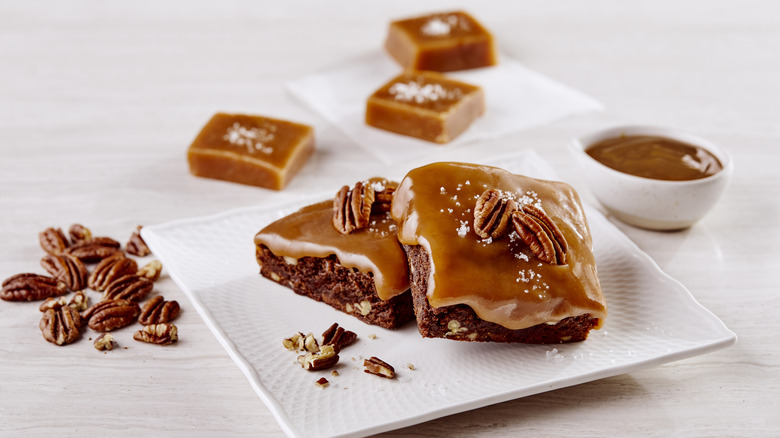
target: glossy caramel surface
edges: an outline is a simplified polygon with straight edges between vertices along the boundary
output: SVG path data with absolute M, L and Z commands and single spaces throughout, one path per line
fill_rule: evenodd
M 329 200 L 307 206 L 292 214 L 272 223 L 257 233 L 254 239 L 256 245 L 264 244 L 276 255 L 298 259 L 302 257 L 326 257 L 334 253 L 344 267 L 356 268 L 362 272 L 373 276 L 378 296 L 385 301 L 409 289 L 408 267 L 405 254 L 396 237 L 396 224 L 389 212 L 372 214 L 369 227 L 349 234 L 340 234 L 332 224 L 333 208 L 333 200 Z M 377 187 L 393 183 L 375 178 L 369 181 Z
M 704 148 L 669 138 L 657 136 L 621 136 L 603 140 L 593 144 L 586 149 L 586 153 L 601 163 L 613 169 L 629 174 L 647 178 L 674 181 L 694 180 L 708 177 L 722 170 L 723 166 L 715 156 Z
M 391 22 L 384 48 L 404 67 L 418 70 L 451 71 L 496 65 L 497 57 L 492 35 L 473 17 L 461 10 L 451 12 L 437 13 Z
M 527 328 L 540 323 L 555 323 L 567 317 L 588 313 L 602 321 L 606 316 L 606 303 L 599 284 L 590 235 L 578 195 L 570 186 L 564 183 L 538 180 L 510 173 L 498 168 L 462 163 L 435 163 L 409 171 L 395 194 L 392 209 L 393 218 L 398 222 L 399 239 L 403 244 L 423 246 L 430 255 L 432 266 L 428 295 L 429 303 L 435 307 L 457 304 L 466 304 L 473 308 L 479 317 L 511 329 Z M 539 261 L 515 232 L 496 240 L 478 238 L 473 229 L 473 211 L 476 200 L 484 191 L 491 188 L 500 190 L 520 204 L 532 204 L 544 210 L 560 229 L 569 246 L 566 265 L 552 265 Z
M 281 190 L 300 169 L 314 150 L 314 138 L 313 129 L 309 126 L 282 120 L 259 116 L 218 113 L 212 117 L 189 147 L 188 158 L 191 173 L 197 176 L 212 178 Z
M 481 90 L 481 87 L 448 78 L 443 75 L 431 72 L 410 72 L 405 72 L 394 78 L 373 93 L 372 98 L 396 103 L 410 108 L 431 111 L 439 113 L 444 113 L 449 111 L 467 96 Z
M 393 132 L 439 143 L 446 143 L 455 138 L 468 128 L 472 122 L 484 113 L 485 109 L 484 93 L 481 87 L 450 79 L 440 74 L 432 72 L 409 72 L 403 73 L 389 81 L 372 94 L 367 101 L 365 121 L 368 125 Z

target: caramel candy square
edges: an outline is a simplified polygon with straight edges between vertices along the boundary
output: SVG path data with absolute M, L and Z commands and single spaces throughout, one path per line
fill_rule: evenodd
M 218 113 L 206 124 L 188 149 L 188 157 L 190 170 L 193 175 L 251 185 L 277 190 L 283 189 L 305 163 L 314 150 L 314 135 L 312 127 L 287 121 L 258 116 Z
M 403 73 L 383 86 L 370 96 L 367 102 L 366 117 L 367 124 L 381 129 L 438 143 L 447 143 L 462 133 L 475 119 L 483 114 L 485 110 L 484 92 L 480 87 L 453 80 L 434 72 L 410 72 Z
M 385 48 L 393 58 L 405 68 L 444 72 L 489 66 L 497 64 L 497 55 L 492 35 L 473 17 L 462 11 L 439 13 L 391 22 L 385 44 Z

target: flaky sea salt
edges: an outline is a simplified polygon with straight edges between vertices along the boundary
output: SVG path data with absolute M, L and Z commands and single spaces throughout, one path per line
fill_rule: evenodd
M 266 154 L 273 152 L 273 148 L 269 146 L 265 146 L 264 143 L 268 143 L 274 139 L 275 126 L 271 125 L 267 128 L 261 128 L 259 129 L 255 127 L 247 128 L 236 122 L 230 126 L 222 138 L 234 146 L 246 147 L 248 153 L 252 153 L 256 151 Z
M 457 232 L 458 236 L 462 238 L 466 236 L 468 233 L 470 229 L 469 224 L 467 221 L 460 221 L 460 225 L 457 230 Z
M 422 85 L 420 82 L 410 81 L 405 83 L 401 82 L 394 83 L 388 90 L 388 93 L 393 96 L 395 100 L 405 102 L 414 102 L 420 104 L 430 101 L 447 100 L 455 100 L 461 97 L 463 93 L 459 88 L 448 90 L 439 84 L 428 84 Z

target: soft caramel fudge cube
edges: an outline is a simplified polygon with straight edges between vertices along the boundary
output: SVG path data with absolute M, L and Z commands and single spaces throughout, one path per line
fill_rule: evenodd
M 391 22 L 385 44 L 385 48 L 393 58 L 405 68 L 420 70 L 428 70 L 444 72 L 489 66 L 497 64 L 497 55 L 492 35 L 477 21 L 467 13 L 460 11 L 445 13 L 439 13 Z
M 387 83 L 370 96 L 367 102 L 366 117 L 367 124 L 381 129 L 438 143 L 447 143 L 462 133 L 475 119 L 483 114 L 485 110 L 484 92 L 480 87 L 450 79 L 440 74 L 432 72 L 415 72 L 409 71 L 398 76 Z
M 314 150 L 314 135 L 312 127 L 292 122 L 259 116 L 218 113 L 206 124 L 188 149 L 188 157 L 190 170 L 193 175 L 251 185 L 278 190 L 283 189 L 305 163 Z

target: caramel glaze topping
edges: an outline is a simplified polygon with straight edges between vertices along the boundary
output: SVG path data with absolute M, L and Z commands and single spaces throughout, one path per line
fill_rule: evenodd
M 368 227 L 354 231 L 349 234 L 342 234 L 333 226 L 333 200 L 327 200 L 304 208 L 267 226 L 256 235 L 254 240 L 256 245 L 266 245 L 275 255 L 298 259 L 304 257 L 326 257 L 334 253 L 342 265 L 373 276 L 378 296 L 384 301 L 409 290 L 408 267 L 405 254 L 396 237 L 396 223 L 392 219 L 389 212 L 378 212 L 371 215 Z M 367 182 L 379 188 L 398 184 L 379 178 L 372 178 Z
M 544 323 L 556 323 L 564 318 L 585 314 L 598 318 L 600 327 L 606 315 L 606 304 L 599 283 L 590 233 L 577 193 L 568 184 L 534 179 L 510 173 L 499 168 L 463 163 L 434 163 L 409 172 L 396 190 L 391 212 L 398 225 L 399 242 L 408 245 L 420 245 L 429 253 L 432 268 L 429 280 L 428 299 L 433 308 L 466 303 L 480 318 L 513 329 L 521 329 Z M 569 245 L 565 265 L 548 264 L 538 259 L 515 231 L 498 239 L 483 239 L 477 236 L 472 225 L 473 211 L 476 201 L 485 189 L 498 189 L 505 196 L 511 196 L 519 207 L 530 204 L 542 209 L 556 223 Z

